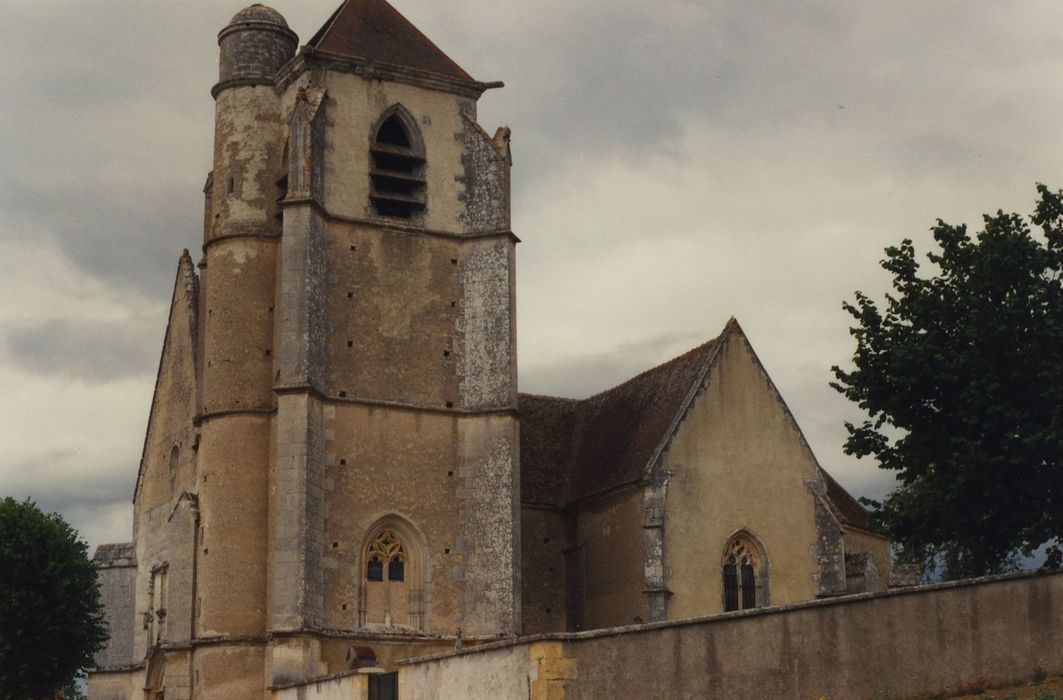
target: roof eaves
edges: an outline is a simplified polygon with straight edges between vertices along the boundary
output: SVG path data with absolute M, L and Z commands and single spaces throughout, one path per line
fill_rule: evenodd
M 309 59 L 324 59 L 335 65 L 353 67 L 351 72 L 375 79 L 386 80 L 439 90 L 477 98 L 486 90 L 505 86 L 501 81 L 481 82 L 471 78 L 462 78 L 445 73 L 347 54 L 333 52 L 307 45 L 299 54 Z

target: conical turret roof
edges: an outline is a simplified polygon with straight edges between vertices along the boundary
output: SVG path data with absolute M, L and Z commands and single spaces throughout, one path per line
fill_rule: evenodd
M 354 57 L 438 74 L 465 81 L 474 81 L 469 75 L 385 0 L 345 0 L 325 24 L 308 42 L 308 46 L 328 53 Z

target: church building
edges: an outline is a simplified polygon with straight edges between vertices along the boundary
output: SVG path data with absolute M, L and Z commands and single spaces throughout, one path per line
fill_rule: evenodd
M 477 100 L 500 84 L 473 79 L 384 0 L 346 0 L 303 47 L 278 11 L 256 4 L 238 12 L 220 33 L 213 170 L 206 179 L 202 257 L 180 256 L 135 491 L 132 542 L 101 546 L 95 553 L 111 636 L 88 679 L 91 700 L 226 700 L 270 697 L 271 689 L 360 668 L 374 669 L 378 697 L 390 697 L 389 673 L 399 660 L 521 635 L 600 628 L 710 615 L 877 589 L 889 579 L 889 541 L 872 531 L 866 511 L 822 469 L 736 320 L 700 347 L 583 401 L 517 393 L 514 236 L 510 219 L 510 133 L 506 127 L 489 134 L 477 122 Z

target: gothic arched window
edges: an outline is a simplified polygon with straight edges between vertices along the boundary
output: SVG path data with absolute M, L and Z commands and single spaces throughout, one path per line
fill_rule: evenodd
M 746 533 L 738 533 L 731 537 L 724 549 L 722 565 L 724 611 L 744 610 L 767 605 L 767 565 L 763 549 L 754 538 Z
M 424 146 L 414 119 L 402 106 L 396 105 L 385 112 L 373 130 L 370 147 L 371 161 L 370 179 L 371 183 L 370 200 L 373 212 L 380 216 L 411 219 L 425 209 L 426 194 Z
M 427 564 L 420 535 L 410 524 L 396 516 L 387 516 L 370 529 L 363 551 L 363 569 L 361 575 L 360 621 L 362 625 L 423 629 L 425 601 L 425 570 Z

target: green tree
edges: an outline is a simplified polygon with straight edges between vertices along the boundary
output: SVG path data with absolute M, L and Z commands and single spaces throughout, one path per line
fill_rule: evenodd
M 880 468 L 897 471 L 899 486 L 880 503 L 869 501 L 877 520 L 910 559 L 943 564 L 948 578 L 1006 571 L 1039 546 L 1050 544 L 1050 560 L 1058 564 L 1063 526 L 1063 313 L 1060 272 L 1063 267 L 1063 194 L 1038 185 L 1039 200 L 1030 221 L 1041 230 L 1037 235 L 1020 215 L 1000 212 L 984 216 L 984 229 L 972 238 L 965 225 L 953 226 L 939 220 L 932 230 L 938 250 L 927 255 L 932 273 L 922 271 L 911 239 L 886 249 L 882 267 L 894 277 L 883 309 L 860 291 L 844 307 L 858 322 L 850 331 L 857 341 L 851 372 L 833 366 L 834 387 L 869 415 L 861 425 L 847 424 L 846 454 L 875 457 Z
M 0 700 L 35 700 L 54 697 L 83 669 L 91 665 L 93 657 L 107 639 L 95 568 L 87 557 L 87 546 L 59 515 L 42 513 L 32 501 L 19 502 L 9 497 L 0 502 Z

